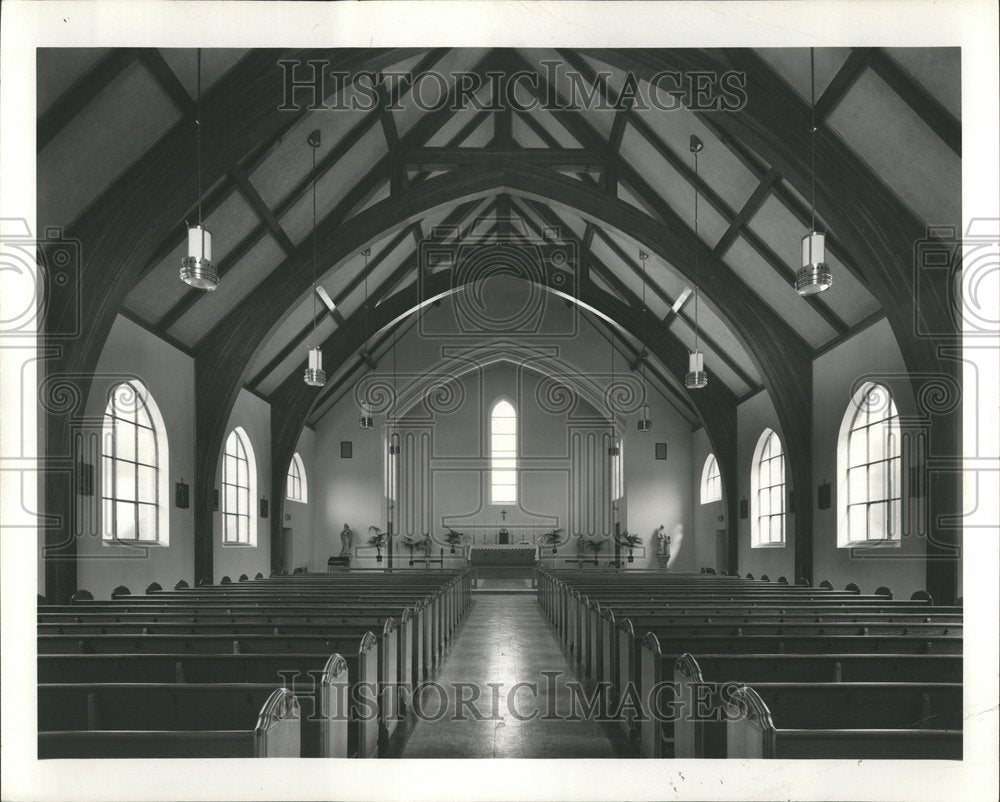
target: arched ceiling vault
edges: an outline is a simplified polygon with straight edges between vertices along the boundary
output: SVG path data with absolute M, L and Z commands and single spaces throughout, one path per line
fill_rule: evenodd
M 200 485 L 210 486 L 219 431 L 242 384 L 283 406 L 315 325 L 330 344 L 349 338 L 348 322 L 365 301 L 386 307 L 414 288 L 422 242 L 497 238 L 499 228 L 519 229 L 526 238 L 553 231 L 578 251 L 586 289 L 626 318 L 642 307 L 654 323 L 633 336 L 636 368 L 644 355 L 673 380 L 684 371 L 671 358 L 691 345 L 693 258 L 697 252 L 703 301 L 699 321 L 708 370 L 731 403 L 764 387 L 773 395 L 801 487 L 808 491 L 809 376 L 814 355 L 886 315 L 911 371 L 940 369 L 937 343 L 913 334 L 914 299 L 897 290 L 913 280 L 912 247 L 926 223 L 955 223 L 956 165 L 961 153 L 958 62 L 951 50 L 819 49 L 817 205 L 837 277 L 832 291 L 805 301 L 790 288 L 809 215 L 808 107 L 801 84 L 803 51 L 464 50 L 440 49 L 205 51 L 202 204 L 224 280 L 215 294 L 189 290 L 176 279 L 186 220 L 195 219 L 193 50 L 39 51 L 39 226 L 59 226 L 82 244 L 79 282 L 53 295 L 44 322 L 51 335 L 70 328 L 79 308 L 88 310 L 83 336 L 66 339 L 46 366 L 48 377 L 71 377 L 82 398 L 116 314 L 124 313 L 196 356 Z M 394 70 L 407 77 L 378 93 L 374 107 L 352 112 L 282 109 L 284 87 L 277 61 L 312 59 L 348 72 Z M 739 70 L 748 77 L 747 105 L 735 112 L 655 111 L 620 96 L 626 70 L 642 85 L 660 70 Z M 490 83 L 491 71 L 508 76 L 519 70 L 538 76 L 537 94 L 566 103 L 573 80 L 606 102 L 603 107 L 522 110 L 484 105 L 507 82 Z M 466 96 L 466 108 L 421 110 L 412 102 L 414 83 L 431 72 L 477 75 L 485 88 Z M 320 206 L 321 286 L 333 305 L 314 317 L 308 253 L 310 190 L 315 180 Z M 947 335 L 947 296 L 942 282 L 931 276 L 916 317 Z M 68 453 L 72 421 L 53 411 L 46 423 L 48 453 Z M 697 175 L 685 144 L 693 132 L 706 144 Z M 316 127 L 324 134 L 315 172 L 304 139 Z M 704 201 L 697 241 L 690 214 L 696 189 Z M 332 82 L 324 87 L 328 106 L 343 98 Z M 208 493 L 195 494 L 203 527 Z M 640 247 L 651 254 L 644 275 L 636 254 Z M 69 583 L 69 560 L 51 569 Z M 897 159 L 900 140 L 909 148 L 905 166 Z M 204 544 L 196 550 L 202 564 L 212 556 Z M 359 252 L 373 248 L 366 272 Z M 453 79 L 446 93 L 451 100 L 460 92 Z

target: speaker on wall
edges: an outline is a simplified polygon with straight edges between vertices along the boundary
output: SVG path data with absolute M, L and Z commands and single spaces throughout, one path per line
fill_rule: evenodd
M 218 488 L 213 488 L 213 510 L 218 512 L 220 504 L 220 497 Z
M 741 499 L 739 503 L 739 511 L 740 519 L 748 519 L 748 503 L 747 499 Z
M 261 497 L 259 504 L 259 514 L 261 518 L 268 518 L 269 508 L 268 499 L 265 497 Z
M 830 482 L 824 482 L 818 486 L 817 500 L 818 508 L 821 509 L 827 509 L 831 507 L 832 501 L 832 490 Z
M 353 455 L 353 441 L 341 441 L 340 446 L 340 455 L 342 459 L 351 459 Z
M 655 442 L 655 460 L 667 460 L 667 442 Z
M 190 486 L 182 480 L 176 483 L 175 484 L 175 506 L 181 509 L 188 509 L 190 502 Z

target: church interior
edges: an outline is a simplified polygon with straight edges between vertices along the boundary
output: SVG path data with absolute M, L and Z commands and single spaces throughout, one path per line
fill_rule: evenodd
M 48 466 L 38 490 L 38 753 L 41 758 L 173 757 L 962 759 L 963 595 L 961 548 L 961 333 L 951 298 L 962 209 L 961 56 L 958 48 L 529 49 L 523 48 L 194 49 L 41 47 L 37 52 L 37 217 L 50 284 L 38 381 L 39 435 Z

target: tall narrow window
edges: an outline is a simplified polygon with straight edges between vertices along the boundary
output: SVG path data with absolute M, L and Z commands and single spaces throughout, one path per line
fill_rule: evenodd
M 303 503 L 307 502 L 307 481 L 303 462 L 297 451 L 293 456 L 289 464 L 286 480 L 286 498 Z
M 854 395 L 842 422 L 838 444 L 838 545 L 844 547 L 860 544 L 887 544 L 899 542 L 901 522 L 901 477 L 900 428 L 897 410 L 890 391 L 886 386 L 869 382 Z
M 767 428 L 762 435 L 755 450 L 751 475 L 752 513 L 752 522 L 751 544 L 752 548 L 784 546 L 785 542 L 785 474 L 783 449 L 778 434 Z
M 102 467 L 102 530 L 104 541 L 168 543 L 168 448 L 165 426 L 159 410 L 144 384 L 136 380 L 119 383 L 111 391 L 103 422 Z
M 494 403 L 490 415 L 490 434 L 491 504 L 498 505 L 515 504 L 517 500 L 517 423 L 516 412 L 512 404 L 503 398 Z
M 231 432 L 226 441 L 223 464 L 222 489 L 223 543 L 227 545 L 257 545 L 257 518 L 254 502 L 256 495 L 256 469 L 254 453 L 248 437 L 242 428 L 238 427 Z
M 701 504 L 705 504 L 721 500 L 722 496 L 721 485 L 721 476 L 717 460 L 714 456 L 714 454 L 710 454 L 706 460 L 703 469 L 701 481 Z

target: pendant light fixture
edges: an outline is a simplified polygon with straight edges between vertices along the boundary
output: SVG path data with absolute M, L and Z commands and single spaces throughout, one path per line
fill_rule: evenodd
M 646 374 L 646 359 L 644 354 L 639 354 L 642 362 L 643 404 L 642 416 L 637 423 L 637 431 L 647 433 L 652 430 L 652 422 L 649 416 L 647 379 Z M 647 281 L 646 268 L 647 253 L 640 249 L 639 256 L 642 267 L 642 295 L 643 329 L 644 340 L 640 345 L 644 350 L 646 336 L 645 321 L 648 310 L 646 304 L 646 285 Z
M 321 143 L 321 135 L 318 129 L 311 132 L 307 138 L 307 143 L 312 151 L 312 277 L 313 323 L 313 344 L 308 355 L 308 365 L 304 373 L 304 380 L 307 385 L 315 387 L 323 387 L 326 382 L 326 374 L 322 366 L 322 352 L 317 341 L 317 219 L 316 204 L 316 159 L 317 151 Z
M 365 338 L 361 356 L 367 366 L 368 358 L 368 259 L 371 252 L 370 248 L 366 248 L 362 253 L 364 260 L 364 330 Z M 367 399 L 362 402 L 362 410 L 359 422 L 361 430 L 372 430 L 374 425 L 374 421 L 371 408 L 371 403 Z
M 214 291 L 219 285 L 218 271 L 212 261 L 212 235 L 203 225 L 202 210 L 202 158 L 201 135 L 201 48 L 197 52 L 197 90 L 195 122 L 197 174 L 197 224 L 187 226 L 187 256 L 181 259 L 180 279 L 191 287 L 206 291 Z
M 816 173 L 815 160 L 817 127 L 815 117 L 815 64 L 814 49 L 810 48 L 811 106 L 810 137 L 811 143 L 811 230 L 802 240 L 802 266 L 796 274 L 795 289 L 800 296 L 815 295 L 829 289 L 833 280 L 832 271 L 825 262 L 825 234 L 816 230 L 816 214 L 815 193 Z
M 689 368 L 685 378 L 685 387 L 689 389 L 700 389 L 705 387 L 708 382 L 707 374 L 704 369 L 704 356 L 699 350 L 699 323 L 698 319 L 700 287 L 699 256 L 701 242 L 699 236 L 699 196 L 698 173 L 698 156 L 704 147 L 702 141 L 695 135 L 690 136 L 690 150 L 694 155 L 695 183 L 694 225 L 695 231 L 694 286 L 694 310 L 695 314 L 694 337 L 694 350 L 689 355 Z

